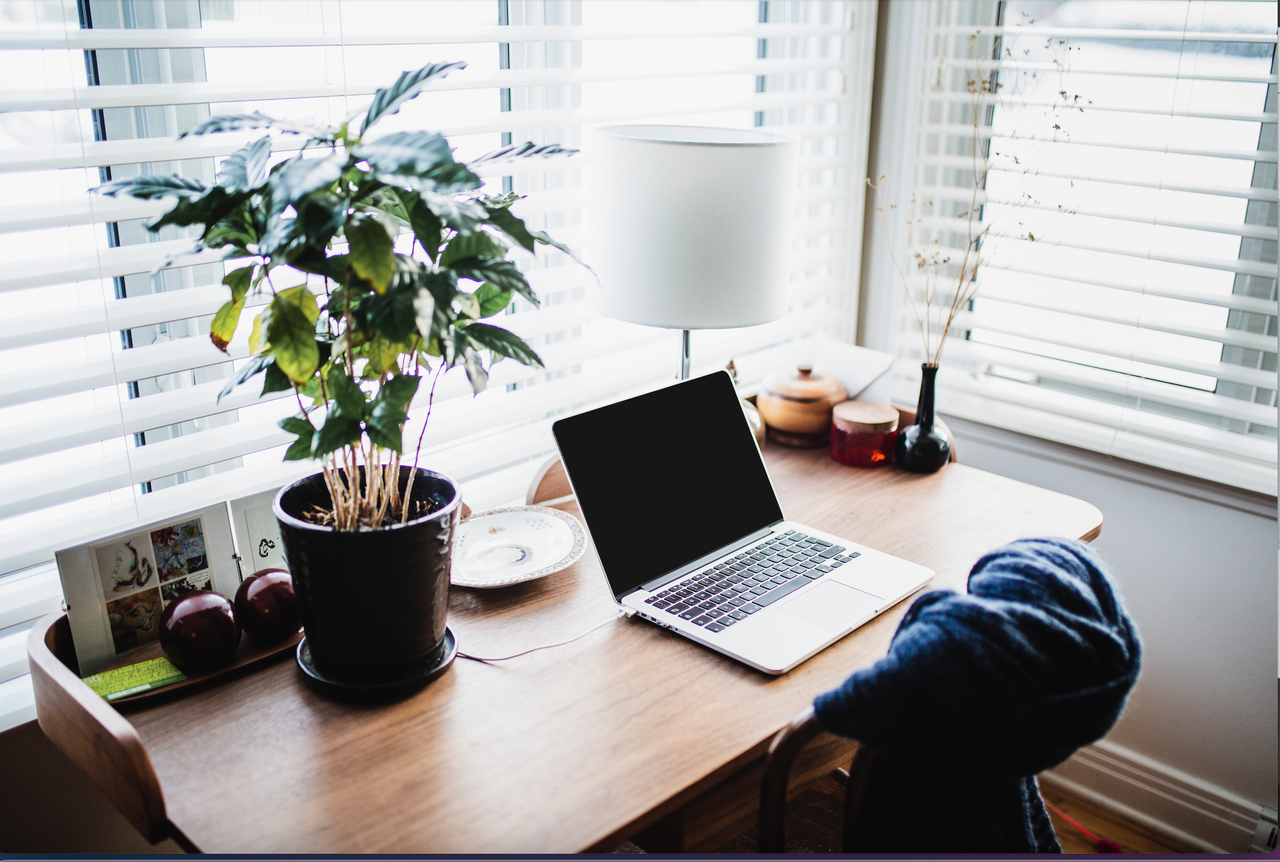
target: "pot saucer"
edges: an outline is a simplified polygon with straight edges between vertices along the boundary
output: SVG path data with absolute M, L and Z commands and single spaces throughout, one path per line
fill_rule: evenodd
M 408 693 L 430 682 L 449 668 L 458 652 L 456 640 L 451 629 L 447 628 L 440 648 L 403 676 L 395 679 L 355 683 L 326 676 L 315 667 L 306 636 L 298 643 L 296 659 L 308 682 L 319 690 L 329 694 L 352 698 L 376 699 L 392 697 Z

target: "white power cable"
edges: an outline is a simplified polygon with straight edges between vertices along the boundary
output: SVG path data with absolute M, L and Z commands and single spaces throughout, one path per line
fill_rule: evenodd
M 560 642 L 534 647 L 511 655 L 493 658 L 476 656 L 459 651 L 456 657 L 487 663 L 504 661 L 520 657 L 538 651 L 566 645 L 582 638 L 598 630 L 620 618 L 628 618 L 634 615 L 635 611 L 629 608 L 623 608 L 615 616 L 571 638 Z

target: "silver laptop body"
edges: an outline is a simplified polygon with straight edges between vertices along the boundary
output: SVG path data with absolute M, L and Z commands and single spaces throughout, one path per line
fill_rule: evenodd
M 555 422 L 552 431 L 615 602 L 645 619 L 769 674 L 783 674 L 921 588 L 934 575 L 931 570 L 836 536 L 785 519 L 728 374 L 717 372 Z M 832 470 L 857 469 L 831 462 Z

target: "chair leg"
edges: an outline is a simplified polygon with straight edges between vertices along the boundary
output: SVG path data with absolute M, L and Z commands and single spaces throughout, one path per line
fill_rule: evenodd
M 860 807 L 865 796 L 869 775 L 876 756 L 876 750 L 860 742 L 850 766 L 846 785 L 842 837 L 842 850 L 846 853 L 852 852 L 850 844 Z
M 767 754 L 761 786 L 761 798 L 758 835 L 758 853 L 785 853 L 785 830 L 784 826 L 790 768 L 797 752 L 822 731 L 811 706 L 793 718 L 789 725 L 774 736 Z

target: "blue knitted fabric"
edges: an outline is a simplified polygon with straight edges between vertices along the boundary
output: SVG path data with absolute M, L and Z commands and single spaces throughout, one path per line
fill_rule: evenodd
M 820 723 L 829 731 L 860 740 L 878 751 L 857 826 L 846 837 L 847 849 L 868 852 L 1060 852 L 1033 776 L 1065 760 L 1079 747 L 1103 737 L 1117 720 L 1140 669 L 1141 648 L 1137 632 L 1100 560 L 1084 543 L 1063 539 L 1021 539 L 981 558 L 970 572 L 967 596 L 948 591 L 929 592 L 915 601 L 900 624 L 886 657 L 813 702 Z

